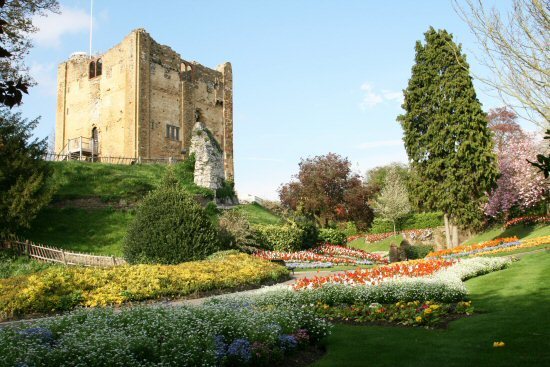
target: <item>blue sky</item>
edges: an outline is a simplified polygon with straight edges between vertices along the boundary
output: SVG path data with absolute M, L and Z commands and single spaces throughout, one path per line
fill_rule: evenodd
M 273 199 L 280 184 L 288 182 L 297 169 L 300 158 L 333 152 L 349 158 L 357 172 L 364 174 L 367 169 L 394 161 L 407 162 L 402 140 L 402 131 L 395 118 L 401 113 L 402 90 L 406 87 L 414 59 L 414 44 L 430 26 L 448 29 L 462 45 L 474 72 L 484 74 L 473 54 L 480 51 L 468 28 L 454 11 L 450 1 L 443 0 L 393 1 L 335 1 L 307 0 L 269 1 L 163 1 L 94 0 L 94 52 L 103 52 L 117 43 L 133 29 L 144 28 L 159 42 L 170 46 L 185 58 L 213 67 L 225 61 L 232 62 L 234 75 L 234 145 L 237 190 L 242 194 L 253 194 Z M 67 59 L 72 52 L 88 50 L 90 1 L 81 0 L 61 1 L 63 13 L 36 20 L 41 30 L 35 37 L 35 46 L 28 58 L 28 64 L 39 85 L 32 89 L 21 109 L 29 117 L 43 116 L 36 135 L 46 136 L 53 131 L 55 123 L 57 64 Z M 503 104 L 476 82 L 478 95 L 486 110 Z

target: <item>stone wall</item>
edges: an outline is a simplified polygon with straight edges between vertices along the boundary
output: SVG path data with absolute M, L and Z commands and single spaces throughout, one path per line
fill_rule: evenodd
M 194 127 L 191 140 L 190 153 L 195 155 L 194 180 L 195 184 L 214 190 L 221 188 L 224 181 L 224 169 L 223 152 L 212 133 L 208 129 L 202 122 L 197 122 Z

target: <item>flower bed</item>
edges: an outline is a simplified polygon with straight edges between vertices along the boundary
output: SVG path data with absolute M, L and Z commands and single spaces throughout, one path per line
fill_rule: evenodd
M 467 290 L 464 285 L 463 280 L 502 269 L 508 266 L 511 260 L 507 258 L 472 258 L 453 262 L 451 266 L 445 267 L 432 274 L 419 277 L 389 277 L 375 285 L 358 283 L 336 283 L 326 282 L 317 287 L 307 287 L 295 290 L 285 286 L 280 286 L 267 290 L 260 290 L 253 296 L 256 302 L 266 305 L 298 304 L 303 305 L 327 304 L 331 306 L 336 305 L 352 305 L 377 303 L 388 304 L 400 301 L 435 301 L 445 303 L 452 303 L 462 301 L 467 298 Z
M 431 252 L 426 256 L 429 258 L 443 257 L 447 256 L 454 255 L 454 257 L 466 256 L 469 254 L 475 254 L 481 250 L 493 248 L 501 245 L 508 244 L 512 244 L 509 246 L 515 246 L 519 245 L 519 241 L 517 237 L 513 237 L 505 238 L 500 238 L 480 243 L 479 244 L 463 245 L 448 249 L 439 250 L 437 251 Z
M 515 218 L 506 222 L 504 225 L 504 228 L 508 228 L 512 226 L 521 224 L 524 225 L 546 224 L 550 224 L 550 216 L 522 216 L 524 217 Z
M 297 281 L 294 286 L 295 289 L 310 288 L 316 288 L 328 283 L 352 285 L 366 284 L 371 285 L 375 285 L 387 280 L 402 277 L 417 277 L 429 275 L 439 270 L 452 265 L 454 262 L 449 260 L 430 259 L 432 260 L 415 260 L 386 265 L 370 269 L 359 269 L 329 276 L 324 277 L 304 278 Z
M 536 238 L 533 239 L 520 241 L 517 245 L 513 246 L 501 246 L 494 248 L 490 248 L 482 250 L 475 255 L 488 255 L 499 254 L 513 251 L 521 249 L 525 249 L 535 247 L 546 244 L 550 244 L 550 236 L 544 236 Z
M 54 267 L 28 276 L 4 279 L 0 279 L 0 319 L 32 313 L 45 313 L 71 309 L 78 306 L 90 307 L 121 304 L 130 301 L 136 301 L 169 297 L 181 297 L 201 292 L 232 289 L 260 284 L 267 281 L 274 281 L 288 277 L 288 269 L 245 254 L 234 254 L 210 260 L 190 262 L 177 265 L 132 265 L 109 268 Z
M 311 250 L 294 252 L 264 251 L 266 250 L 256 252 L 254 255 L 263 259 L 270 260 L 283 260 L 288 263 L 290 262 L 294 263 L 298 262 L 303 263 L 328 263 L 344 265 L 369 265 L 375 263 L 387 263 L 386 259 L 379 255 L 366 252 L 361 250 L 348 248 L 341 246 L 325 244 L 317 247 Z
M 359 238 L 365 238 L 366 243 L 371 243 L 378 242 L 390 237 L 394 236 L 394 232 L 387 232 L 383 233 L 367 234 L 355 235 L 348 238 L 348 243 L 355 240 Z M 432 228 L 427 228 L 423 229 L 414 229 L 399 231 L 396 233 L 408 236 L 412 239 L 419 239 L 423 240 L 431 237 L 433 230 Z
M 0 366 L 205 366 L 239 366 L 284 365 L 284 357 L 298 350 L 317 343 L 329 333 L 329 324 L 309 310 L 298 306 L 286 305 L 275 308 L 259 307 L 251 303 L 213 302 L 199 307 L 143 307 L 115 312 L 111 309 L 80 311 L 64 316 L 41 321 L 28 325 L 0 328 Z
M 473 313 L 473 308 L 470 301 L 461 301 L 457 303 L 441 303 L 429 301 L 422 302 L 416 301 L 405 302 L 401 301 L 396 303 L 383 305 L 379 303 L 345 305 L 339 305 L 331 306 L 327 304 L 317 303 L 314 307 L 315 313 L 331 321 L 350 322 L 362 323 L 367 322 L 377 322 L 394 323 L 406 326 L 415 326 L 434 327 L 451 318 L 458 315 L 469 315 Z

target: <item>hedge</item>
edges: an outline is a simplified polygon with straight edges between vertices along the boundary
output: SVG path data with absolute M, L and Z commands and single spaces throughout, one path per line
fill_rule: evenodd
M 422 229 L 427 228 L 433 228 L 443 226 L 443 213 L 439 212 L 430 212 L 426 213 L 419 213 L 411 214 L 399 220 L 396 224 L 397 230 Z M 391 221 L 380 218 L 375 218 L 369 231 L 371 234 L 393 232 L 393 224 Z
M 258 225 L 253 226 L 257 232 L 257 237 L 259 241 L 259 247 L 277 251 L 288 252 L 292 252 L 301 250 L 303 246 L 304 231 L 297 226 L 287 225 L 280 226 L 278 225 Z

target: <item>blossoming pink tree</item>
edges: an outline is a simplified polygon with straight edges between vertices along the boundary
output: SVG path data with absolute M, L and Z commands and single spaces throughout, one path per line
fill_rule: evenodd
M 516 206 L 523 210 L 535 206 L 543 200 L 544 196 L 548 189 L 548 183 L 544 178 L 527 160 L 533 160 L 540 151 L 541 145 L 533 134 L 521 133 L 513 136 L 503 144 L 497 152 L 498 156 L 499 167 L 501 175 L 497 182 L 498 187 L 490 193 L 489 201 L 485 207 L 485 214 L 492 217 L 496 217 L 500 215 L 508 217 L 511 209 Z

